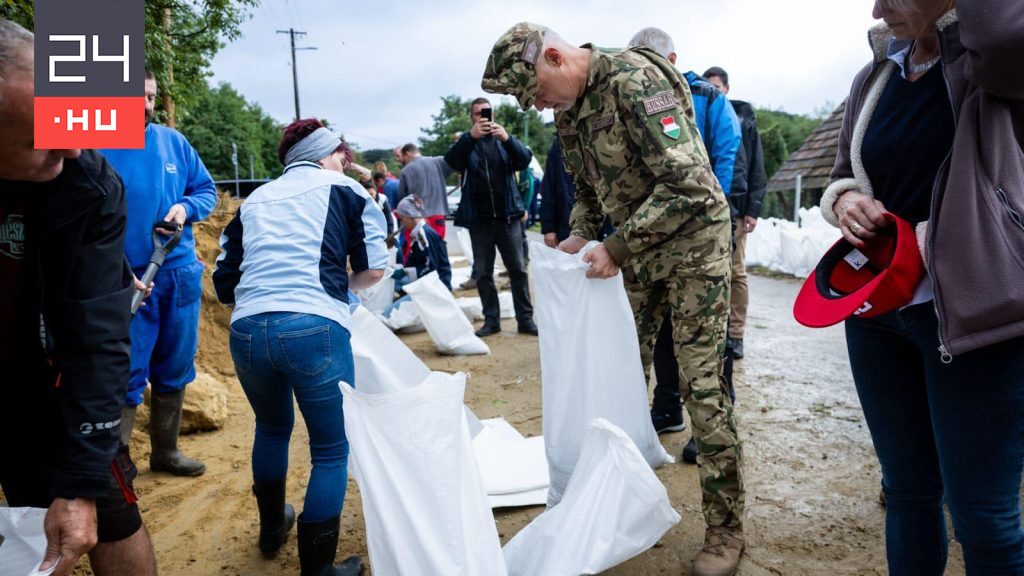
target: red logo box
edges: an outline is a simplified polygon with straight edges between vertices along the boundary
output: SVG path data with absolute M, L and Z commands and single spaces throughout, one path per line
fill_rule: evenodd
M 34 144 L 36 149 L 103 148 L 145 148 L 145 97 L 35 97 L 34 102 Z

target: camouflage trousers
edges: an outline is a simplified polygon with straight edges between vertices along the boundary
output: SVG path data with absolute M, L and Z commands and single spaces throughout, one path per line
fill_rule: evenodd
M 643 271 L 627 267 L 623 271 L 626 289 L 636 322 L 645 375 L 649 379 L 655 341 L 667 309 L 671 309 L 676 357 L 680 372 L 680 391 L 690 418 L 693 436 L 698 450 L 697 460 L 703 497 L 702 508 L 708 526 L 739 526 L 742 522 L 745 497 L 742 476 L 742 455 L 732 405 L 722 373 L 729 306 L 730 260 L 727 256 L 712 262 L 691 266 L 680 265 L 657 280 L 650 280 Z

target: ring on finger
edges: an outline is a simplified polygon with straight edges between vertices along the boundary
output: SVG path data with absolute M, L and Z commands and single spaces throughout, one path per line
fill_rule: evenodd
M 858 222 L 853 222 L 850 226 L 851 231 L 856 235 L 859 235 L 863 228 Z

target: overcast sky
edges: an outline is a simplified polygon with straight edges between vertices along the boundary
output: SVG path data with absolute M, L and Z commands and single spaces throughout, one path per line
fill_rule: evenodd
M 229 82 L 249 100 L 257 102 L 276 119 L 286 123 L 295 116 L 288 35 L 275 33 L 292 27 L 308 32 L 296 46 L 315 46 L 317 50 L 298 51 L 298 70 L 302 116 L 326 118 L 361 149 L 386 148 L 416 140 L 439 110 L 442 96 L 454 94 L 468 99 L 482 94 L 479 82 L 490 47 L 509 26 L 524 20 L 545 24 L 576 45 L 588 42 L 605 47 L 623 47 L 635 32 L 645 26 L 659 26 L 674 38 L 680 70 L 700 72 L 715 64 L 730 72 L 731 97 L 790 112 L 811 114 L 828 102 L 838 104 L 847 94 L 853 75 L 870 59 L 865 34 L 871 24 L 872 0 L 654 0 L 447 0 L 430 2 L 421 0 L 264 0 L 242 27 L 243 37 L 222 49 L 213 62 L 213 82 Z

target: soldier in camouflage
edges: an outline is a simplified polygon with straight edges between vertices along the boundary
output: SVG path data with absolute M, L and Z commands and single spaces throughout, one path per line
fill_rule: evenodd
M 646 47 L 618 50 L 572 46 L 544 26 L 520 22 L 498 39 L 489 56 L 482 82 L 484 91 L 514 95 L 523 109 L 553 108 L 565 162 L 576 183 L 576 202 L 571 216 L 572 234 L 558 248 L 573 254 L 598 234 L 604 215 L 609 215 L 618 230 L 584 256 L 590 278 L 608 278 L 622 272 L 636 321 L 645 373 L 649 374 L 655 338 L 667 308 L 671 310 L 682 391 L 697 441 L 704 514 L 708 526 L 704 546 L 694 562 L 693 575 L 734 575 L 744 544 L 742 528 L 744 501 L 740 448 L 732 406 L 721 375 L 729 301 L 730 249 L 730 213 L 697 129 L 687 82 L 669 62 Z

